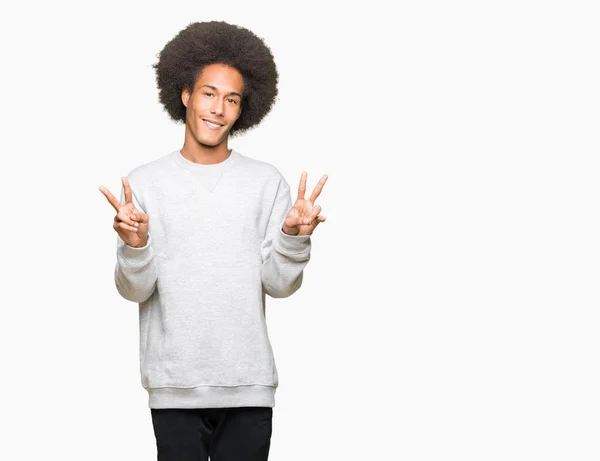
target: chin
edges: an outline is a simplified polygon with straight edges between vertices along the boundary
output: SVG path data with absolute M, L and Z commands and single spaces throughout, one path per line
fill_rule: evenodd
M 207 137 L 201 136 L 201 137 L 197 139 L 200 144 L 208 146 L 213 147 L 217 146 L 223 142 L 223 138 L 216 138 L 218 139 Z

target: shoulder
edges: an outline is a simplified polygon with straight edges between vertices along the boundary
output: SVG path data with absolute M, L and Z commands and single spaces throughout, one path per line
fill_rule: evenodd
M 168 184 L 168 180 L 163 179 L 168 178 L 172 171 L 173 163 L 170 158 L 171 154 L 168 154 L 142 164 L 133 168 L 126 176 L 130 185 L 133 197 L 145 213 L 148 209 L 148 205 L 153 199 L 157 192 L 163 190 L 165 184 Z
M 127 176 L 127 178 L 133 188 L 134 184 L 139 187 L 144 187 L 154 183 L 169 170 L 171 163 L 170 157 L 172 153 L 160 157 L 137 166 L 130 170 Z
M 266 182 L 280 184 L 289 187 L 289 185 L 282 173 L 276 166 L 268 162 L 244 155 L 243 155 L 237 151 L 239 158 L 238 160 L 240 167 L 257 180 Z

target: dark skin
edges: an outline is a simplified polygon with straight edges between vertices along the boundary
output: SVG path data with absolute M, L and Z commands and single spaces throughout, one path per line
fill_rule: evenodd
M 205 67 L 195 84 L 193 93 L 184 87 L 181 96 L 182 102 L 186 108 L 186 126 L 184 143 L 181 153 L 187 159 L 195 163 L 206 164 L 212 164 L 219 163 L 229 157 L 228 141 L 229 133 L 242 111 L 242 99 L 244 88 L 243 78 L 239 71 L 229 66 L 218 64 L 212 64 Z M 216 130 L 207 124 L 206 120 L 217 122 L 220 126 Z
M 186 108 L 186 127 L 184 145 L 180 152 L 185 158 L 195 163 L 206 164 L 220 163 L 228 158 L 231 152 L 228 147 L 229 132 L 241 114 L 244 85 L 242 76 L 236 68 L 222 64 L 212 64 L 205 67 L 196 82 L 192 93 L 186 87 L 182 92 L 182 101 Z M 100 190 L 117 212 L 112 226 L 125 243 L 133 247 L 141 247 L 147 244 L 149 216 L 136 209 L 133 203 L 131 189 L 127 180 L 124 176 L 122 180 L 126 202 L 121 204 L 109 190 L 101 186 Z M 307 177 L 307 172 L 302 172 L 296 200 L 286 217 L 282 227 L 283 232 L 290 235 L 311 235 L 320 222 L 324 222 L 326 218 L 320 214 L 321 206 L 314 204 L 327 180 L 327 175 L 322 176 L 309 198 L 305 198 Z

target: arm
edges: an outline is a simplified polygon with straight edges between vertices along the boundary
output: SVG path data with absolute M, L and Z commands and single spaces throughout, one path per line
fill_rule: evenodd
M 118 292 L 125 299 L 134 302 L 141 303 L 147 300 L 155 290 L 157 278 L 158 278 L 154 259 L 154 252 L 152 246 L 152 239 L 150 233 L 148 233 L 148 239 L 145 246 L 138 248 L 132 247 L 128 245 L 118 235 L 117 248 L 117 262 L 115 267 L 114 276 L 115 284 Z M 133 195 L 133 202 L 136 209 L 145 213 L 145 211 L 139 204 Z M 122 203 L 124 199 L 124 192 L 122 188 L 121 195 Z
M 270 216 L 264 241 L 261 245 L 262 262 L 261 278 L 264 289 L 271 297 L 276 298 L 288 297 L 300 288 L 303 278 L 303 271 L 310 258 L 311 241 L 309 235 L 289 235 L 283 232 L 282 228 L 285 218 L 292 206 L 290 188 L 283 177 L 280 182 Z

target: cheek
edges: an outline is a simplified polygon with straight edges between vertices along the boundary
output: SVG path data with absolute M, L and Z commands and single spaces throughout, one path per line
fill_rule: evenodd
M 209 110 L 211 105 L 209 100 L 205 98 L 204 98 L 199 97 L 195 98 L 191 101 L 193 110 L 197 113 L 204 111 Z
M 239 117 L 241 114 L 241 110 L 240 112 L 239 108 L 235 108 L 231 110 L 231 119 L 232 121 L 236 121 Z

